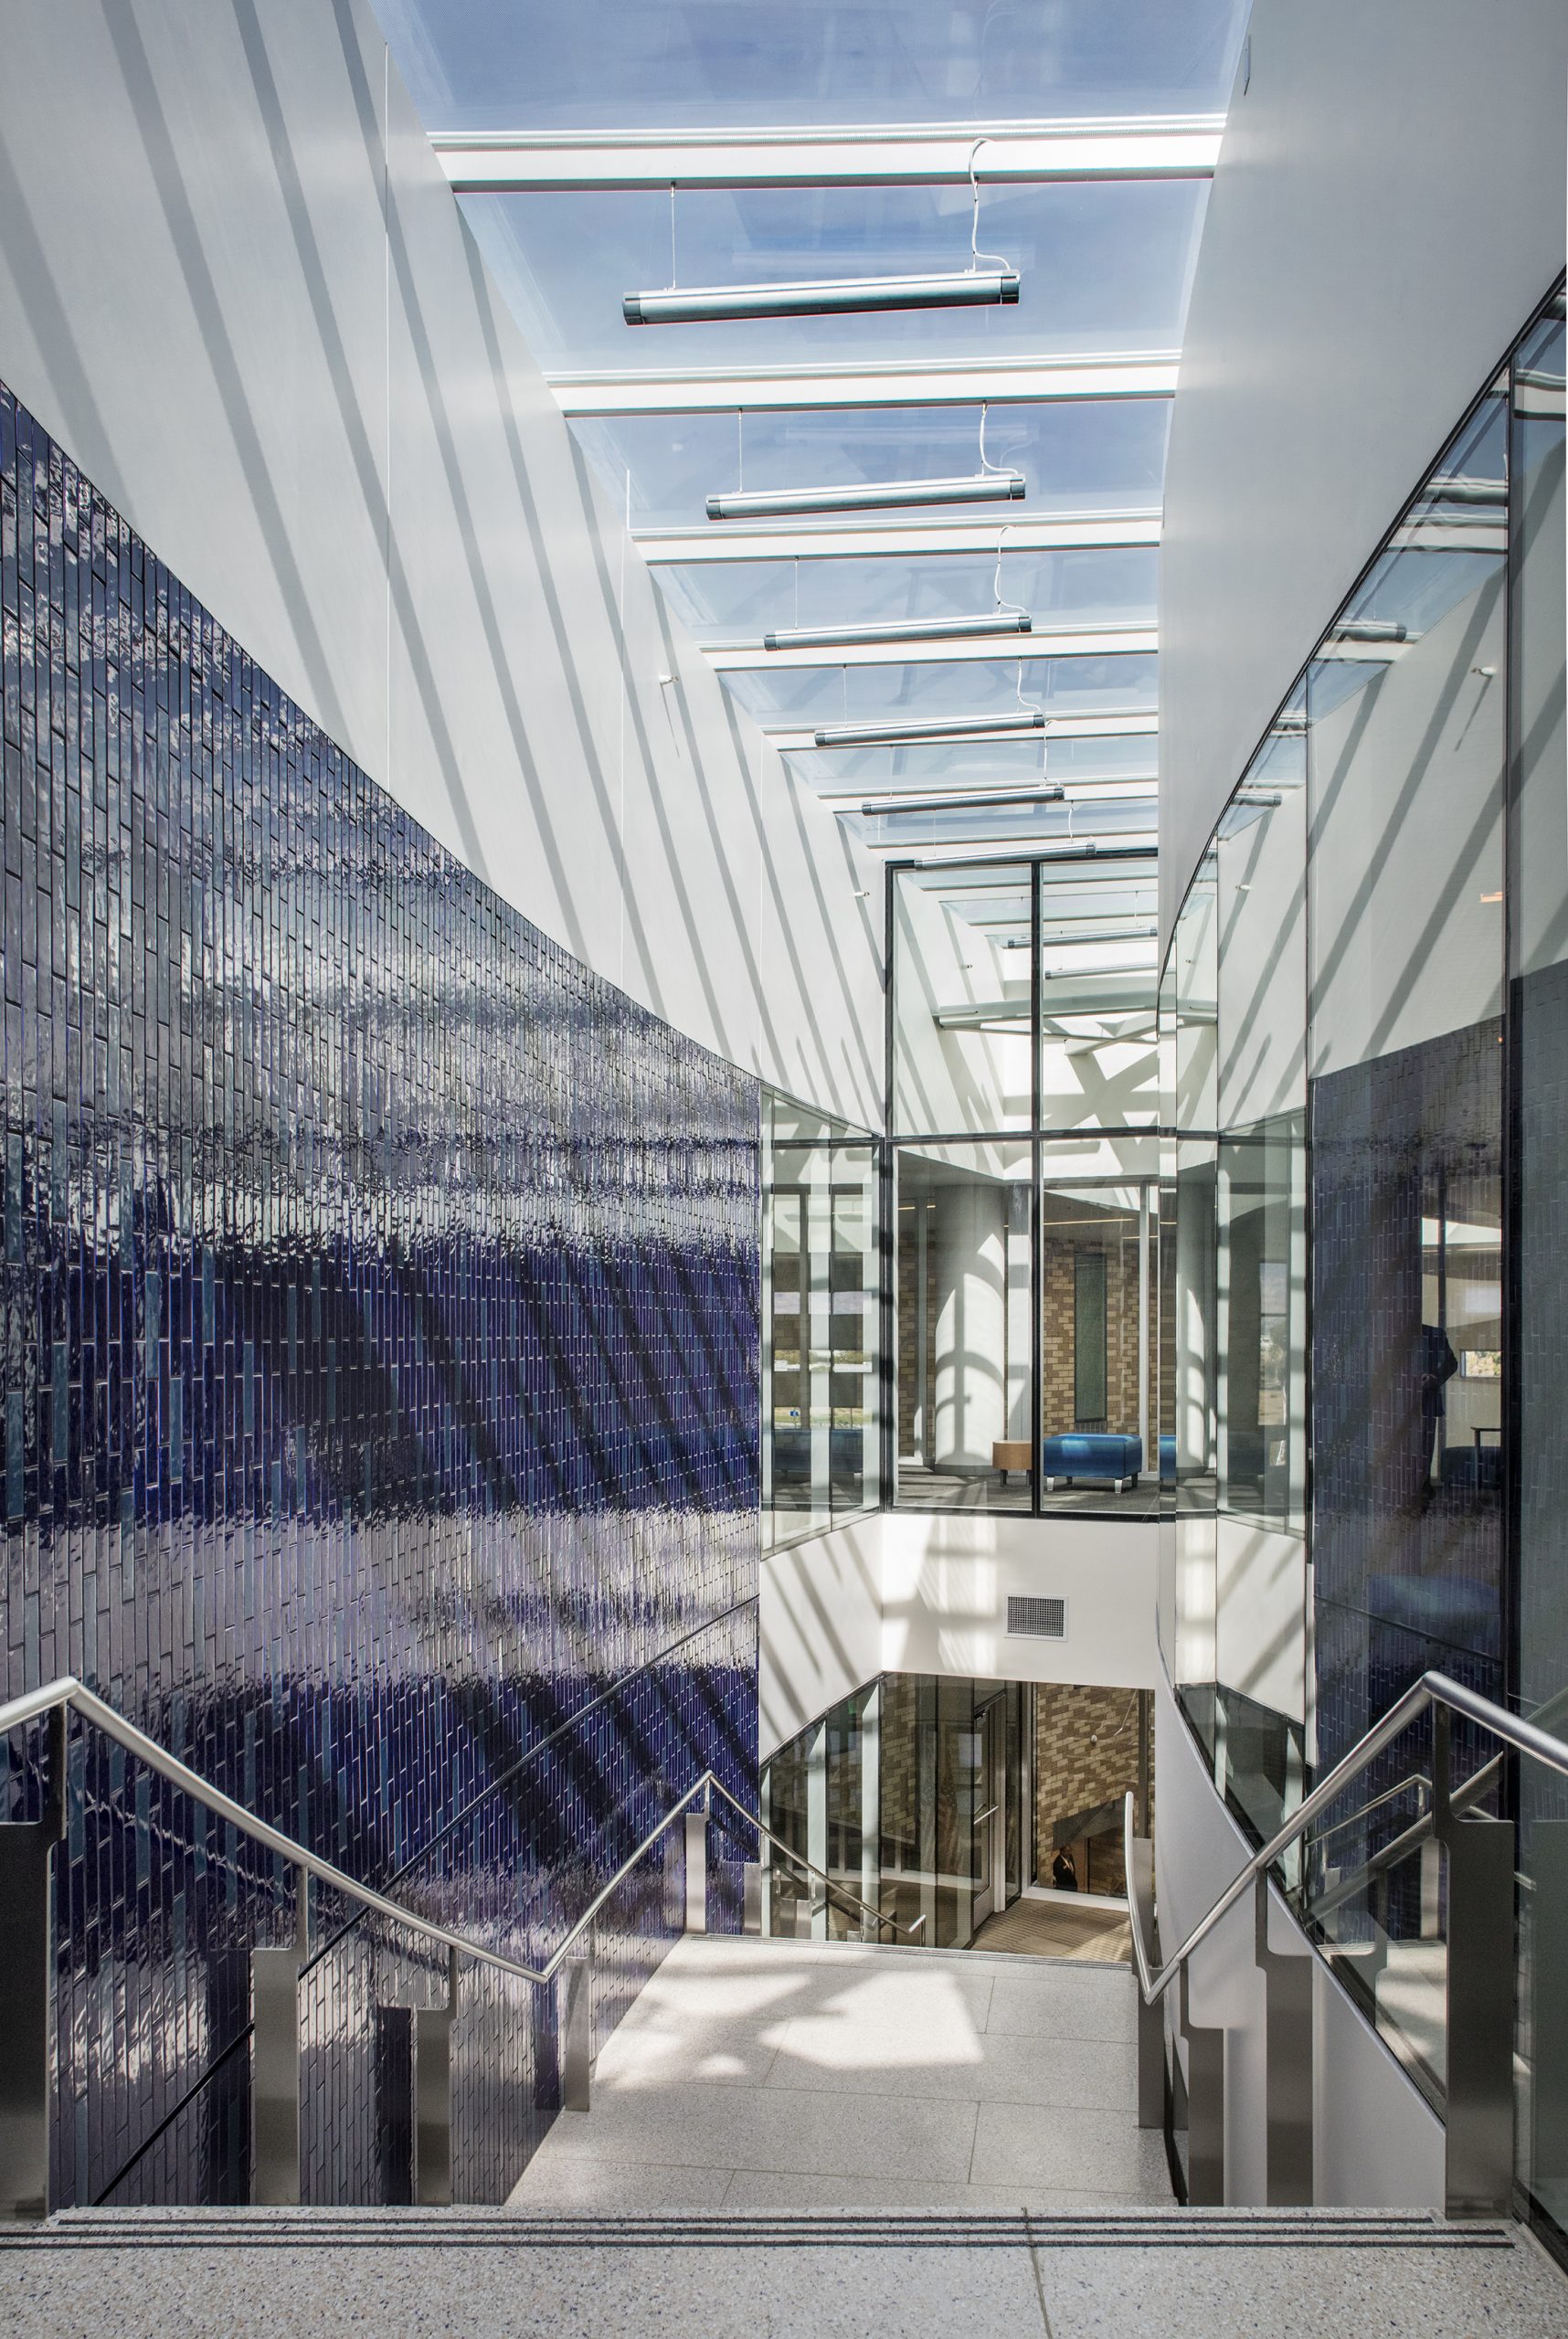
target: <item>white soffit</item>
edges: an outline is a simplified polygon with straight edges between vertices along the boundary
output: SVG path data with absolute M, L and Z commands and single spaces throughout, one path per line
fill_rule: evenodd
M 846 667 L 979 662 L 995 664 L 1053 658 L 1153 653 L 1158 649 L 1157 630 L 1144 626 L 997 634 L 981 638 L 925 641 L 905 640 L 824 648 L 791 648 L 768 652 L 758 643 L 705 648 L 715 672 L 841 669 Z
M 433 133 L 431 143 L 452 187 L 460 193 L 647 189 L 964 184 L 974 175 L 983 185 L 1211 177 L 1218 156 L 1221 124 L 1212 117 L 1187 122 L 1075 123 L 1071 127 L 936 125 L 834 130 L 805 128 L 655 133 Z
M 995 555 L 1000 534 L 1005 534 L 1007 552 L 1063 549 L 1158 547 L 1160 533 L 1160 514 L 1153 513 L 924 524 L 777 526 L 740 530 L 709 524 L 700 529 L 632 533 L 643 556 L 650 566 L 817 557 L 909 557 L 956 553 Z
M 567 417 L 655 413 L 782 411 L 1127 398 L 1170 397 L 1176 392 L 1177 358 L 1171 353 L 1043 359 L 959 361 L 888 367 L 853 365 L 727 370 L 550 373 L 545 376 Z

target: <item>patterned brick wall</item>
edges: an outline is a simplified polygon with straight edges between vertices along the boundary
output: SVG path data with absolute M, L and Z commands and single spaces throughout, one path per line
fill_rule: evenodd
M 1140 1732 L 1147 1732 L 1147 1692 L 1075 1685 L 1043 1685 L 1036 1689 L 1035 1777 L 1038 1881 L 1048 1886 L 1057 1825 L 1140 1788 Z M 1093 1883 L 1097 1890 L 1123 1891 L 1125 1876 L 1118 1836 L 1096 1844 Z M 1077 1874 L 1081 1889 L 1089 1883 L 1080 1857 Z
M 4 1344 L 4 1618 L 8 1691 L 74 1671 L 208 1778 L 348 1868 L 526 1953 L 546 1948 L 657 1810 L 710 1762 L 747 1794 L 756 1777 L 758 1088 L 575 963 L 433 841 L 280 693 L 7 395 L 0 394 L 0 656 L 4 690 L 0 1332 Z M 57 2204 L 95 2199 L 194 2084 L 217 2070 L 113 2197 L 232 2199 L 248 2186 L 248 1950 L 293 1932 L 287 1880 L 132 1762 L 78 1734 L 58 1881 Z M 307 2188 L 314 2198 L 377 2197 L 375 2006 L 418 1984 L 404 1955 L 361 1925 L 323 1953 L 307 1989 Z M 549 2012 L 469 1976 L 456 2033 L 459 2194 L 501 2199 L 556 2101 Z M 670 1930 L 662 1854 L 605 1927 L 605 2018 Z M 10 1817 L 39 1809 L 37 1731 L 0 1780 Z
M 1085 1243 L 1047 1233 L 1043 1246 L 1043 1434 L 1070 1432 L 1075 1425 L 1075 1257 Z M 1139 1270 L 1136 1226 L 1130 1238 L 1107 1246 L 1106 1254 L 1107 1429 L 1136 1433 L 1139 1424 Z M 1099 1249 L 1101 1238 L 1097 1233 L 1086 1246 Z

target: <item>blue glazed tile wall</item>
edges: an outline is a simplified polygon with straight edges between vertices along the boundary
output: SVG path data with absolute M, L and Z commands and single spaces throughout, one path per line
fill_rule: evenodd
M 546 1948 L 662 1806 L 710 1762 L 749 1799 L 756 1779 L 758 1088 L 570 959 L 436 843 L 284 697 L 13 400 L 0 390 L 0 651 L 4 693 L 3 1149 L 0 1154 L 4 1597 L 7 1693 L 73 1671 L 210 1779 L 354 1872 L 527 1953 Z M 117 1752 L 76 1733 L 67 1842 L 58 1861 L 57 2204 L 95 2199 L 154 2133 L 114 2199 L 242 2198 L 248 2183 L 248 1951 L 293 1935 L 289 1878 Z M 307 2195 L 378 2199 L 376 2006 L 437 1991 L 440 1979 L 323 1901 L 305 1998 Z M 552 2111 L 551 2010 L 468 1975 L 456 2033 L 459 2192 L 502 2198 Z M 671 1932 L 674 1889 L 662 1852 L 631 1879 L 599 1931 L 601 2023 Z M 5 1815 L 39 1808 L 41 1733 L 8 1742 Z

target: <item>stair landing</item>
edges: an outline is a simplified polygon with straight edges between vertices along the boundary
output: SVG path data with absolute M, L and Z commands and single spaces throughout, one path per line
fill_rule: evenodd
M 1054 2210 L 1171 2203 L 1163 2138 L 1137 2129 L 1133 1982 L 1121 1964 L 692 1935 L 676 1943 L 604 2048 L 595 2069 L 590 2112 L 560 2114 L 513 2196 L 514 2207 L 599 2212 L 924 2207 Z

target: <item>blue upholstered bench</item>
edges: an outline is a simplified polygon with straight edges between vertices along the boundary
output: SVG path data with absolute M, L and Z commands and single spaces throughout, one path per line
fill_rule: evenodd
M 1045 1437 L 1042 1448 L 1042 1473 L 1046 1492 L 1059 1477 L 1071 1483 L 1077 1478 L 1114 1482 L 1118 1493 L 1124 1485 L 1135 1485 L 1143 1466 L 1143 1445 L 1139 1435 L 1105 1433 L 1072 1433 Z
M 1161 1434 L 1159 1438 L 1159 1473 L 1161 1485 L 1175 1485 L 1177 1476 L 1176 1440 L 1174 1434 Z

